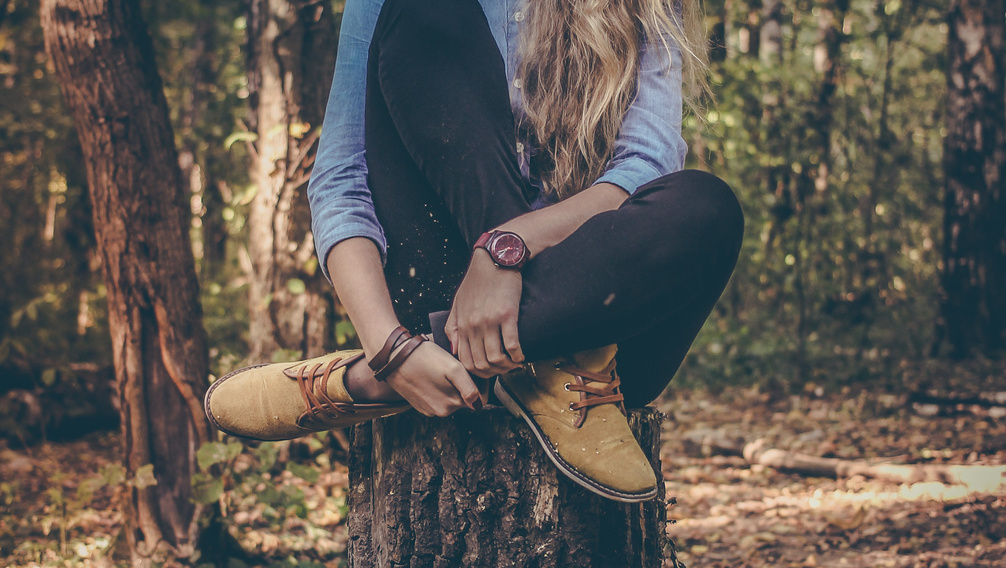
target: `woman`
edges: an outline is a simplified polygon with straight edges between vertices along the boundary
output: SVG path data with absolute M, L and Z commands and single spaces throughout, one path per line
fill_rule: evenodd
M 484 402 L 472 377 L 497 378 L 492 391 L 509 410 L 526 421 L 560 471 L 593 492 L 622 501 L 642 501 L 656 496 L 656 477 L 628 428 L 623 405 L 644 405 L 656 398 L 672 377 L 731 274 L 739 251 L 743 221 L 735 196 L 723 182 L 708 173 L 681 170 L 686 149 L 680 133 L 683 74 L 692 87 L 701 87 L 703 41 L 693 1 L 649 0 L 347 0 L 335 77 L 309 193 L 319 257 L 361 339 L 363 350 L 342 351 L 306 361 L 251 367 L 220 378 L 206 395 L 206 412 L 217 427 L 234 435 L 262 439 L 285 439 L 415 408 L 427 416 L 446 416 L 462 408 L 479 410 Z M 442 348 L 420 333 L 441 333 L 449 339 Z

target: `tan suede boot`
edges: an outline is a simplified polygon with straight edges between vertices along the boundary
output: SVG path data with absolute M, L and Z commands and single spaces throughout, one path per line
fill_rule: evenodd
M 300 437 L 313 432 L 345 427 L 373 419 L 403 412 L 411 407 L 405 401 L 390 403 L 355 403 L 347 391 L 344 382 L 347 368 L 364 356 L 362 350 L 345 350 L 300 362 L 259 365 L 247 367 L 225 375 L 211 385 L 204 399 L 204 408 L 207 416 L 215 427 L 232 436 L 268 441 L 284 440 Z
M 511 413 L 527 422 L 549 457 L 562 473 L 588 490 L 608 498 L 625 502 L 641 502 L 657 496 L 657 480 L 652 467 L 630 430 L 625 414 L 617 376 L 614 372 L 616 346 L 612 346 L 575 354 L 570 360 L 563 359 L 532 363 L 533 371 L 516 372 L 501 376 L 496 383 L 495 393 Z

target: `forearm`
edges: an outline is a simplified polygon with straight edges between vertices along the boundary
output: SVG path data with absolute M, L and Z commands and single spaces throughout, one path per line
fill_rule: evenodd
M 600 183 L 554 205 L 524 214 L 501 225 L 497 229 L 515 232 L 522 237 L 527 245 L 532 257 L 565 239 L 591 217 L 602 212 L 617 209 L 628 197 L 626 191 L 611 183 Z
M 327 267 L 338 296 L 357 332 L 368 358 L 375 356 L 391 333 L 399 324 L 393 308 L 384 275 L 379 250 L 369 238 L 351 238 L 335 244 L 328 256 Z

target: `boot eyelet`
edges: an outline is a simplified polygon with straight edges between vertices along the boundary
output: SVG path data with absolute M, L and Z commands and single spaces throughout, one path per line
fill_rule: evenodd
M 561 370 L 562 364 L 560 361 L 556 361 L 554 365 L 555 370 Z
M 574 407 L 574 403 L 571 402 L 569 405 L 569 410 L 574 412 L 576 411 Z
M 570 389 L 571 383 L 568 383 L 568 382 L 564 384 L 564 390 L 568 392 Z

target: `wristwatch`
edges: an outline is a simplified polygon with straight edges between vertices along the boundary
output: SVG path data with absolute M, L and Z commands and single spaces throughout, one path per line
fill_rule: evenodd
M 505 269 L 519 270 L 530 257 L 530 253 L 523 239 L 515 233 L 507 231 L 498 231 L 494 230 L 482 234 L 476 242 L 473 249 L 484 248 L 498 267 Z

